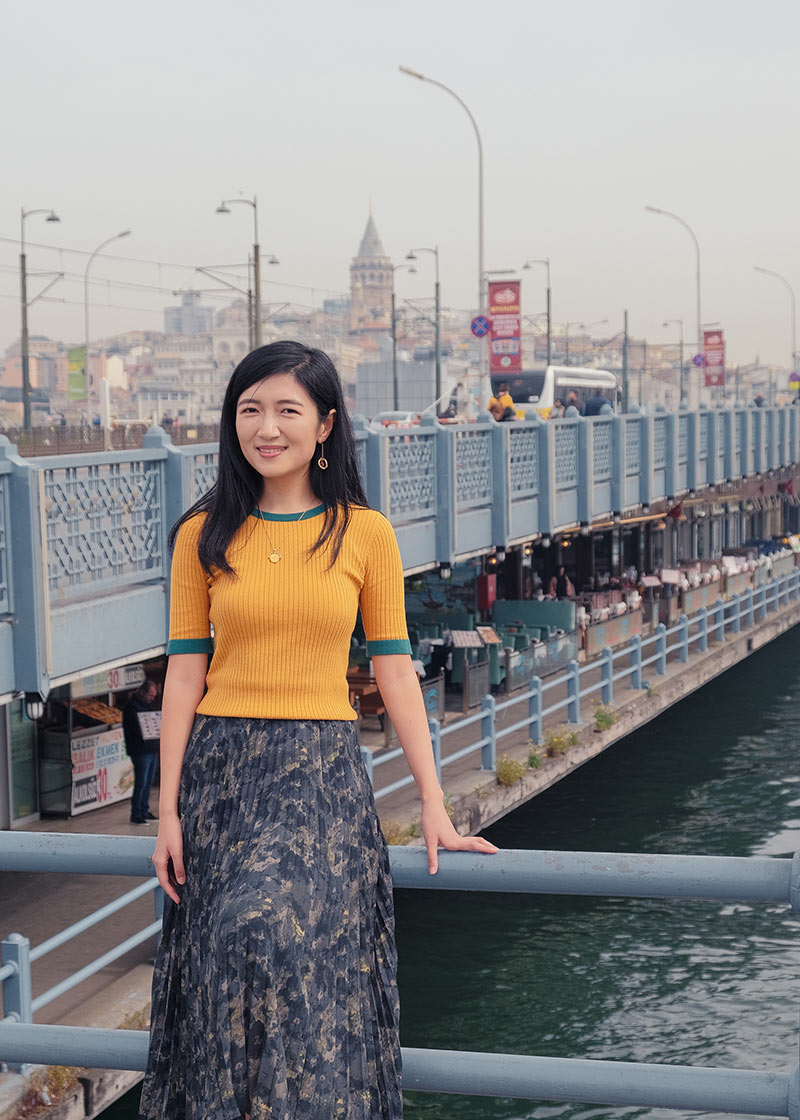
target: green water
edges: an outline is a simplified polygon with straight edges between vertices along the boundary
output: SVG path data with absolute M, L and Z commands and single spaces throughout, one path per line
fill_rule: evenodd
M 800 954 L 797 923 L 780 906 L 507 896 L 404 891 L 397 894 L 403 1044 L 411 1046 L 787 1070 L 797 1062 Z M 800 688 L 794 667 L 800 657 L 800 632 L 786 636 L 490 829 L 486 835 L 502 847 L 781 856 L 800 848 L 800 777 L 797 764 Z M 406 1097 L 406 1120 L 601 1120 L 608 1117 L 689 1117 L 691 1113 L 409 1093 Z M 119 1120 L 135 1118 L 135 1092 L 104 1115 Z

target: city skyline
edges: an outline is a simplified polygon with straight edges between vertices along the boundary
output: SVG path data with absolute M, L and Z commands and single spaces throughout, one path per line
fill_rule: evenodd
M 623 309 L 629 309 L 631 332 L 658 345 L 678 340 L 666 319 L 683 319 L 686 343 L 695 335 L 695 264 L 693 243 L 677 223 L 645 211 L 647 204 L 673 211 L 693 226 L 701 248 L 703 316 L 726 330 L 729 362 L 790 365 L 790 295 L 776 279 L 757 274 L 754 265 L 775 270 L 800 291 L 800 240 L 793 208 L 800 158 L 791 130 L 799 86 L 791 57 L 800 15 L 786 0 L 767 0 L 756 24 L 744 3 L 627 2 L 561 4 L 556 12 L 535 3 L 506 4 L 502 25 L 477 3 L 464 3 L 456 14 L 411 1 L 398 21 L 358 0 L 333 10 L 310 2 L 270 17 L 250 0 L 236 4 L 223 24 L 207 2 L 159 8 L 149 0 L 136 9 L 136 24 L 123 26 L 123 12 L 88 2 L 75 14 L 47 0 L 40 29 L 17 11 L 4 64 L 4 91 L 25 89 L 24 104 L 7 129 L 8 160 L 0 190 L 0 346 L 4 351 L 19 336 L 19 208 L 54 207 L 62 222 L 45 225 L 42 214 L 26 220 L 29 268 L 73 274 L 53 287 L 30 311 L 30 333 L 82 341 L 83 271 L 89 253 L 118 230 L 131 228 L 131 237 L 94 260 L 91 287 L 93 338 L 133 329 L 159 329 L 174 292 L 195 287 L 211 305 L 230 301 L 194 265 L 237 264 L 242 275 L 253 232 L 246 208 L 215 215 L 220 199 L 258 194 L 262 253 L 275 253 L 282 264 L 263 268 L 263 300 L 309 305 L 348 291 L 348 272 L 370 205 L 388 255 L 397 264 L 412 246 L 440 245 L 443 305 L 475 311 L 477 282 L 476 143 L 464 111 L 441 91 L 402 75 L 396 67 L 407 64 L 452 87 L 470 108 L 482 132 L 486 178 L 486 268 L 518 268 L 531 257 L 551 260 L 554 321 L 609 321 L 608 335 L 621 328 Z M 397 273 L 398 296 L 419 299 L 433 294 L 433 261 L 423 260 L 415 276 Z M 523 312 L 536 316 L 545 306 L 545 269 L 523 271 Z M 78 37 L 84 53 L 78 67 L 68 45 Z M 42 244 L 80 250 L 84 256 L 45 250 Z M 29 82 L 30 46 L 36 61 L 35 82 Z

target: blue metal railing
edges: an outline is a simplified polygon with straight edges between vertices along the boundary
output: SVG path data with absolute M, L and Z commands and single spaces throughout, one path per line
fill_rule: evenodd
M 800 1120 L 800 1066 L 791 1071 L 763 1071 L 404 1048 L 404 1087 L 409 1090 L 659 1108 L 712 1110 L 735 1114 L 780 1116 Z M 800 913 L 800 853 L 789 859 L 539 851 L 502 851 L 494 856 L 441 852 L 439 874 L 430 877 L 424 850 L 391 848 L 391 867 L 395 887 L 449 890 L 782 903 Z M 0 1022 L 0 1060 L 9 1063 L 37 1062 L 102 1068 L 143 1070 L 149 1041 L 146 1032 L 32 1024 L 19 992 L 30 985 L 29 968 L 16 950 L 25 939 L 15 934 L 2 942 L 4 957 L 10 945 L 13 956 L 1 970 L 4 1013 L 12 1019 Z M 13 833 L 0 833 L 0 870 L 152 876 L 153 839 Z
M 688 410 L 541 421 L 536 414 L 513 425 L 497 424 L 484 413 L 476 424 L 447 426 L 427 416 L 413 429 L 372 431 L 362 417 L 354 418 L 358 460 L 369 501 L 393 520 L 407 573 L 595 522 L 651 502 L 678 500 L 685 492 L 766 471 L 793 468 L 800 460 L 800 405 L 781 409 Z M 85 667 L 128 656 L 131 636 L 142 650 L 165 645 L 166 615 L 163 593 L 168 576 L 167 530 L 216 477 L 217 450 L 214 444 L 176 447 L 160 428 L 150 429 L 141 449 L 22 460 L 4 437 L 0 437 L 0 616 L 11 609 L 7 588 L 14 586 L 17 621 L 12 637 L 13 690 L 48 693 L 51 683 Z M 124 618 L 98 649 L 82 649 L 82 633 L 100 632 L 109 607 Z M 68 611 L 79 606 L 87 615 L 77 639 Z M 14 522 L 14 538 L 3 527 Z
M 627 680 L 631 689 L 642 690 L 649 686 L 642 672 L 652 666 L 657 676 L 666 675 L 669 657 L 686 664 L 692 655 L 706 653 L 710 643 L 720 643 L 782 608 L 800 599 L 800 568 L 716 603 L 710 608 L 702 607 L 692 616 L 681 615 L 677 623 L 670 627 L 659 624 L 652 635 L 643 639 L 636 634 L 627 644 L 616 649 L 606 647 L 598 657 L 582 665 L 572 659 L 565 670 L 551 675 L 544 682 L 537 675 L 531 678 L 526 689 L 498 704 L 490 694 L 484 697 L 479 711 L 444 726 L 436 718 L 428 719 L 437 772 L 441 782 L 444 767 L 481 750 L 481 769 L 494 770 L 497 744 L 503 738 L 526 727 L 532 744 L 542 743 L 545 717 L 565 711 L 567 723 L 581 723 L 581 701 L 600 692 L 602 704 L 613 704 L 615 683 Z M 362 748 L 362 756 L 373 784 L 376 801 L 412 784 L 413 776 L 408 774 L 384 786 L 374 783 L 377 768 L 402 756 L 402 749 L 398 747 L 374 757 L 368 748 Z M 480 735 L 450 754 L 442 754 L 442 744 L 447 737 L 480 724 Z M 504 713 L 521 704 L 528 704 L 527 715 L 499 729 L 496 725 L 497 714 Z M 550 692 L 563 691 L 564 695 L 547 703 Z M 597 680 L 584 683 L 588 676 L 599 673 Z

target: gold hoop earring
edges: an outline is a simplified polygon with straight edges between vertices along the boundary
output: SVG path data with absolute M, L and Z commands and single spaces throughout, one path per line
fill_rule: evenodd
M 320 454 L 318 459 L 317 464 L 320 470 L 325 470 L 329 468 L 328 460 L 324 456 L 324 439 L 320 445 Z

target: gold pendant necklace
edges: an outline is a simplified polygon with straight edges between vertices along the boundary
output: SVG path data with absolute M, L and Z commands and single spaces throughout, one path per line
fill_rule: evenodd
M 273 542 L 266 527 L 267 521 L 264 515 L 264 511 L 259 508 L 259 515 L 265 530 L 269 544 L 272 550 L 268 558 L 271 563 L 276 564 L 282 559 L 282 555 Z M 309 506 L 298 518 L 296 523 L 299 523 L 313 506 Z

